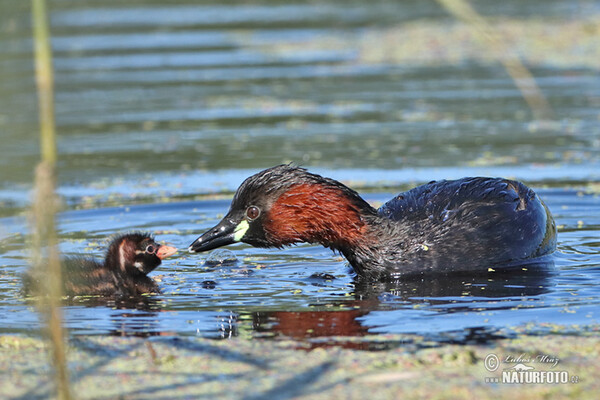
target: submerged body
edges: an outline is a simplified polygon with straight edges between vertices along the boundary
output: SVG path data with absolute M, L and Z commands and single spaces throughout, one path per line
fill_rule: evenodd
M 489 268 L 500 269 L 530 262 L 553 252 L 556 246 L 556 230 L 554 221 L 548 209 L 535 193 L 520 182 L 497 178 L 464 178 L 459 180 L 432 182 L 400 194 L 376 210 L 351 189 L 338 182 L 289 165 L 281 165 L 263 171 L 247 179 L 236 192 L 229 212 L 218 225 L 197 239 L 189 248 L 194 252 L 205 251 L 239 241 L 259 247 L 279 247 L 301 242 L 318 243 L 343 253 L 358 275 L 371 279 L 386 279 L 403 275 L 427 273 L 486 272 Z
M 109 297 L 134 297 L 147 293 L 160 293 L 159 286 L 146 275 L 159 266 L 162 260 L 176 252 L 174 247 L 157 244 L 151 235 L 144 233 L 129 233 L 115 238 L 110 243 L 104 262 L 82 257 L 68 258 L 62 261 L 63 293 L 68 296 L 78 296 L 89 295 Z M 26 292 L 32 292 L 37 280 L 30 274 L 25 276 L 24 288 Z

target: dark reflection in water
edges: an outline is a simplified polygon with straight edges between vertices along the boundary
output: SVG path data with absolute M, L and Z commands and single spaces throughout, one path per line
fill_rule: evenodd
M 235 310 L 217 315 L 213 320 L 212 331 L 204 331 L 202 335 L 215 338 L 230 338 L 239 335 L 241 326 L 251 330 L 256 337 L 271 338 L 293 338 L 307 343 L 308 348 L 331 346 L 339 346 L 358 349 L 372 349 L 382 344 L 341 339 L 368 335 L 371 327 L 365 323 L 365 316 L 374 311 L 416 307 L 424 305 L 444 313 L 466 313 L 465 319 L 469 318 L 468 313 L 514 308 L 514 299 L 535 301 L 537 296 L 547 293 L 555 286 L 553 271 L 554 262 L 550 260 L 530 269 L 536 273 L 507 274 L 471 276 L 427 276 L 417 279 L 383 283 L 354 282 L 355 290 L 352 300 L 341 300 L 329 305 L 333 310 L 324 310 L 317 304 L 313 305 L 314 311 L 261 310 L 257 311 Z M 166 330 L 158 323 L 165 302 L 158 296 L 116 300 L 112 299 L 92 298 L 77 302 L 78 306 L 95 307 L 110 307 L 115 310 L 110 315 L 111 325 L 110 334 L 121 336 L 161 336 L 177 334 L 176 328 L 172 331 Z M 484 343 L 498 337 L 497 330 L 489 327 L 471 326 L 456 334 L 439 341 L 462 343 Z M 316 285 L 314 276 L 307 279 Z M 249 319 L 251 326 L 244 326 Z
M 359 280 L 355 281 L 356 289 L 356 295 L 363 299 L 377 297 L 384 293 L 388 293 L 408 302 L 435 301 L 445 302 L 444 298 L 453 298 L 470 296 L 481 298 L 492 298 L 534 296 L 548 292 L 553 285 L 552 280 L 554 268 L 554 262 L 551 258 L 542 262 L 515 267 L 513 273 L 493 273 L 473 275 L 426 275 L 418 278 L 401 280 L 390 282 L 368 282 Z M 521 271 L 524 267 L 528 271 Z
M 259 312 L 253 314 L 253 328 L 259 332 L 271 332 L 275 334 L 298 339 L 344 336 L 348 337 L 363 336 L 369 333 L 369 327 L 363 325 L 360 318 L 374 310 L 389 309 L 382 300 L 389 296 L 394 296 L 410 306 L 425 303 L 432 305 L 446 305 L 443 312 L 485 311 L 487 301 L 494 310 L 512 308 L 515 304 L 508 304 L 504 307 L 497 304 L 503 300 L 541 295 L 549 292 L 554 285 L 551 272 L 554 268 L 554 261 L 548 260 L 532 268 L 531 264 L 527 267 L 537 272 L 527 274 L 464 276 L 434 276 L 417 279 L 383 283 L 374 283 L 355 281 L 355 299 L 349 302 L 342 302 L 338 304 L 349 308 L 348 310 L 291 312 L 285 311 Z M 484 342 L 497 337 L 494 331 L 481 327 L 473 327 L 463 331 L 462 340 L 452 340 L 456 342 Z M 337 342 L 312 342 L 313 347 L 329 346 L 333 344 L 347 347 L 365 349 L 370 348 L 371 344 L 359 342 L 347 342 L 341 343 Z M 455 299 L 469 297 L 478 300 L 475 309 L 468 304 L 457 302 Z
M 157 295 L 151 296 L 144 296 L 117 298 L 109 298 L 97 296 L 70 298 L 65 301 L 64 305 L 68 307 L 75 307 L 94 308 L 103 307 L 112 309 L 109 315 L 111 326 L 106 333 L 116 336 L 132 336 L 143 337 L 169 335 L 176 334 L 173 332 L 162 331 L 155 323 L 159 317 L 159 313 L 163 310 L 164 300 Z
M 114 298 L 97 296 L 83 297 L 78 297 L 67 299 L 64 304 L 67 306 L 74 306 L 72 305 L 91 307 L 108 307 L 119 310 L 127 309 L 145 311 L 161 311 L 163 303 L 158 295 L 151 296 L 140 296 L 134 297 Z

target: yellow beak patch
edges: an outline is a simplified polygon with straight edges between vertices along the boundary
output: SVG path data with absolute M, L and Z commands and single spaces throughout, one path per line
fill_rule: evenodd
M 237 242 L 239 242 L 244 236 L 246 232 L 249 228 L 249 224 L 246 220 L 242 220 L 237 226 L 234 231 L 234 235 L 233 239 Z

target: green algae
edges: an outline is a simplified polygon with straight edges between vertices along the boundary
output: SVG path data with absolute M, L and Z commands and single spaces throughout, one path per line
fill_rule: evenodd
M 600 388 L 600 371 L 596 367 L 600 349 L 600 339 L 589 329 L 588 336 L 572 336 L 559 333 L 545 336 L 521 335 L 515 338 L 501 339 L 486 344 L 448 345 L 431 344 L 416 335 L 390 335 L 361 338 L 338 338 L 343 346 L 311 347 L 308 343 L 289 340 L 246 340 L 237 338 L 219 341 L 198 338 L 158 337 L 152 338 L 79 336 L 69 341 L 69 365 L 71 369 L 73 389 L 78 398 L 109 399 L 199 398 L 216 397 L 228 399 L 291 398 L 307 399 L 360 398 L 443 398 L 520 399 L 550 397 L 592 399 Z M 45 344 L 39 339 L 13 336 L 0 336 L 0 365 L 6 372 L 0 378 L 4 396 L 45 399 L 51 392 L 50 371 L 43 350 Z M 491 352 L 500 356 L 528 354 L 548 354 L 560 360 L 556 368 L 577 377 L 577 383 L 555 384 L 488 384 L 484 379 L 500 375 L 484 369 L 484 360 Z M 370 341 L 393 344 L 386 349 L 377 351 L 360 351 L 352 347 Z M 539 370 L 545 367 L 533 363 Z

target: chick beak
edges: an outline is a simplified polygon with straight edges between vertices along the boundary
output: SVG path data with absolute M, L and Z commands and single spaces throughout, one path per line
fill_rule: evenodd
M 171 246 L 161 245 L 156 252 L 156 256 L 162 260 L 167 257 L 171 256 L 177 252 L 177 248 Z
M 225 218 L 217 225 L 206 232 L 193 242 L 189 247 L 189 252 L 202 252 L 211 250 L 234 243 L 239 240 L 235 239 L 237 225 L 234 221 L 228 218 Z

